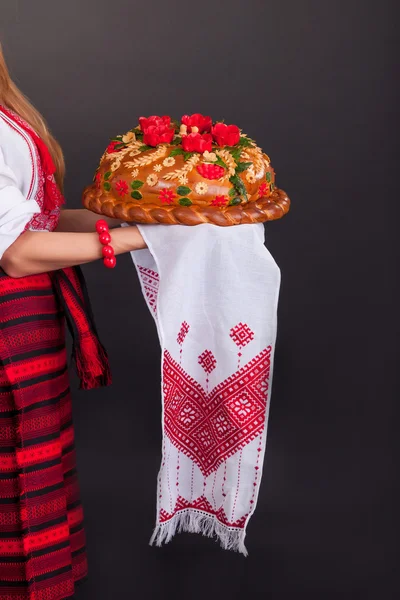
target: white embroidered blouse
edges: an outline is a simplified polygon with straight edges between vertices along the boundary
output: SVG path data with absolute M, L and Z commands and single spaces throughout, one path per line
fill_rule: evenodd
M 59 210 L 42 212 L 44 179 L 36 147 L 30 136 L 19 126 L 17 121 L 12 120 L 6 115 L 0 112 L 0 258 L 8 248 L 24 230 L 53 230 L 58 222 Z

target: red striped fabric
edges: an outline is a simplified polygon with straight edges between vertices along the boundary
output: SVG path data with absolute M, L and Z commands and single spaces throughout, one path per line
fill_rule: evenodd
M 54 291 L 52 279 L 47 274 L 11 279 L 0 270 L 0 600 L 59 600 L 72 597 L 76 583 L 86 577 L 87 569 L 82 505 L 80 501 L 75 458 L 74 436 L 65 344 L 63 310 Z

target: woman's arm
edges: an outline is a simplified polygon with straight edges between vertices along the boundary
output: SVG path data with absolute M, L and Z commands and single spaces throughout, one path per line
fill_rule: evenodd
M 102 247 L 97 233 L 36 232 L 26 231 L 5 251 L 0 261 L 0 265 L 9 276 L 16 278 L 91 262 L 102 257 Z M 116 255 L 126 252 L 147 247 L 136 225 L 115 229 L 110 232 L 112 245 Z
M 57 232 L 91 232 L 95 231 L 95 224 L 100 219 L 105 219 L 110 228 L 118 227 L 122 222 L 116 219 L 110 218 L 96 214 L 86 209 L 65 209 L 61 211 L 59 222 L 56 229 Z

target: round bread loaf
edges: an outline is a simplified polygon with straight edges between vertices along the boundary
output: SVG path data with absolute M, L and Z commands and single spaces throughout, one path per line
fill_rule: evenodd
M 221 226 L 260 222 L 277 219 L 288 213 L 290 202 L 286 194 L 275 186 L 275 173 L 271 166 L 269 157 L 247 136 L 236 126 L 223 123 L 212 123 L 211 118 L 196 114 L 191 116 L 185 115 L 179 123 L 166 116 L 140 117 L 139 126 L 112 140 L 103 155 L 91 186 L 85 189 L 83 199 L 85 207 L 97 213 L 117 218 L 129 222 L 195 225 L 208 222 Z

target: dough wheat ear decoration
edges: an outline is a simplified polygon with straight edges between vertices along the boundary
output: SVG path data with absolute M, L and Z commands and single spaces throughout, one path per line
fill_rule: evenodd
M 219 181 L 224 182 L 234 175 L 237 167 L 237 165 L 231 153 L 227 150 L 222 149 L 216 151 L 217 156 L 221 158 L 223 162 L 227 165 L 226 171 Z
M 195 154 L 189 158 L 182 168 L 166 174 L 163 178 L 167 181 L 171 180 L 178 179 L 183 176 L 185 176 L 191 171 L 192 171 L 195 166 L 200 160 L 200 156 Z
M 257 144 L 236 126 L 214 121 L 209 117 L 196 114 L 183 116 L 180 122 L 174 121 L 168 116 L 141 117 L 137 127 L 113 139 L 102 156 L 92 184 L 84 190 L 83 199 L 85 207 L 97 213 L 122 219 L 128 222 L 195 225 L 203 223 L 212 223 L 221 227 L 279 219 L 289 211 L 290 203 L 286 193 L 275 186 L 275 174 L 268 157 Z
M 125 163 L 127 167 L 131 168 L 144 167 L 150 165 L 159 159 L 167 154 L 167 146 L 161 145 L 156 151 L 149 153 L 148 152 L 143 156 L 137 158 L 132 161 L 129 161 Z M 139 150 L 138 154 L 141 152 Z

